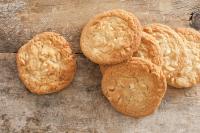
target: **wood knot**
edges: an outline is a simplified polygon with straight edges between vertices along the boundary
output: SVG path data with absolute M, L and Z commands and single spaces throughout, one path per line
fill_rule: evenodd
M 197 10 L 191 13 L 191 15 L 189 19 L 190 23 L 190 26 L 198 30 L 200 30 L 200 9 Z

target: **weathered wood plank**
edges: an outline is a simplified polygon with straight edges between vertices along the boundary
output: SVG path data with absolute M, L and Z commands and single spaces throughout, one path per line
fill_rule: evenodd
M 173 132 L 180 133 L 185 132 L 198 133 L 200 129 L 199 125 L 200 121 L 200 87 L 195 87 L 191 89 L 178 90 L 174 89 L 168 89 L 167 93 L 158 111 L 147 117 L 140 119 L 136 119 L 122 115 L 114 110 L 103 96 L 101 92 L 100 85 L 101 75 L 98 66 L 90 62 L 81 55 L 77 55 L 78 61 L 78 70 L 75 79 L 70 87 L 58 93 L 43 96 L 39 96 L 32 94 L 25 89 L 23 85 L 19 80 L 17 74 L 15 60 L 15 54 L 3 53 L 0 56 L 0 132 L 4 133 L 11 132 L 23 133 L 24 132 L 35 132 L 39 133 L 50 132 L 68 132 L 73 133 L 82 132 L 89 133 L 87 132 L 96 133 L 94 132 L 103 133 L 134 133 L 164 133 Z
M 75 53 L 80 53 L 79 42 L 80 33 L 82 28 L 89 18 L 100 12 L 111 9 L 119 8 L 127 10 L 132 12 L 137 15 L 140 20 L 144 24 L 155 22 L 159 22 L 167 24 L 173 27 L 180 26 L 188 26 L 189 22 L 188 22 L 190 15 L 196 8 L 200 6 L 200 2 L 198 0 L 194 1 L 176 0 L 114 0 L 67 0 L 36 0 L 32 1 L 28 0 L 4 0 L 0 2 L 0 52 L 16 52 L 19 47 L 25 43 L 29 39 L 36 34 L 45 31 L 54 31 L 59 33 L 63 35 L 68 41 L 72 43 L 73 49 Z

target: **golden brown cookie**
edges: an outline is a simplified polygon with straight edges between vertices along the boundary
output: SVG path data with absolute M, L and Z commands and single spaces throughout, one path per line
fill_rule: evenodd
M 193 29 L 189 28 L 177 28 L 176 30 L 177 32 L 181 37 L 184 41 L 184 49 L 186 57 L 185 62 L 184 60 L 184 65 L 180 72 L 177 76 L 175 80 L 175 84 L 174 86 L 178 88 L 182 88 L 191 87 L 196 84 L 200 82 L 200 33 L 197 31 Z
M 122 10 L 111 10 L 106 12 L 99 14 L 90 20 L 84 28 L 81 35 L 80 43 L 81 49 L 85 56 L 89 58 L 92 61 L 98 64 L 116 64 L 124 61 L 130 58 L 131 55 L 138 49 L 141 39 L 141 34 L 142 30 L 141 25 L 139 21 L 132 13 Z
M 100 71 L 103 75 L 105 71 L 110 65 L 99 65 Z
M 162 55 L 161 50 L 158 43 L 156 39 L 150 35 L 144 32 L 142 32 L 142 36 L 141 43 L 138 49 L 138 51 L 133 54 L 133 57 L 140 57 L 146 59 L 159 66 L 161 66 L 162 62 L 163 62 L 162 59 Z M 109 65 L 100 65 L 100 69 L 102 73 L 103 74 L 105 70 Z
M 61 36 L 59 34 L 51 32 L 46 32 L 39 34 L 34 37 L 27 43 L 20 48 L 16 56 L 17 68 L 18 68 L 19 76 L 22 81 L 25 85 L 32 93 L 41 94 L 46 94 L 56 92 L 61 90 L 65 87 L 69 85 L 73 78 L 75 74 L 76 68 L 76 61 L 68 42 Z
M 162 24 L 151 24 L 144 27 L 144 31 L 149 34 L 153 36 L 158 42 L 160 47 L 163 54 L 163 66 L 162 64 L 163 72 L 164 72 L 167 79 L 168 84 L 172 86 L 175 86 L 176 84 L 175 78 L 176 80 L 176 78 L 183 66 L 185 58 L 183 46 L 183 41 L 182 39 L 174 30 L 167 26 Z
M 130 61 L 111 66 L 106 69 L 106 71 L 103 76 L 102 83 L 102 89 L 103 93 L 107 98 L 113 107 L 118 111 L 126 115 L 132 116 L 135 117 L 139 117 L 148 115 L 154 112 L 159 105 L 165 93 L 167 85 L 166 84 L 166 80 L 164 75 L 162 72 L 161 68 L 147 60 L 137 57 L 135 57 Z
M 138 51 L 132 55 L 134 56 L 132 57 L 140 57 L 146 59 L 159 66 L 162 64 L 162 53 L 158 43 L 156 39 L 150 35 L 144 32 L 142 34 L 141 46 L 140 44 Z

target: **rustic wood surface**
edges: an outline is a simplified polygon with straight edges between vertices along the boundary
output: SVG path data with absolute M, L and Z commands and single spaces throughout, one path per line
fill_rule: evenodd
M 79 39 L 82 28 L 89 18 L 102 11 L 119 8 L 133 12 L 141 20 L 142 24 L 146 24 L 156 22 L 167 24 L 173 27 L 183 26 L 188 27 L 189 23 L 190 14 L 200 7 L 200 0 L 194 0 L 190 1 L 182 0 L 0 0 L 0 133 L 77 133 L 81 132 L 88 133 L 163 133 L 200 133 L 200 85 L 189 89 L 184 89 L 180 90 L 169 88 L 159 108 L 154 114 L 140 119 L 136 119 L 122 115 L 114 110 L 102 94 L 100 85 L 101 77 L 98 66 L 92 63 L 84 57 L 81 53 L 79 45 Z M 36 34 L 44 31 L 54 31 L 61 34 L 72 44 L 73 50 L 76 53 L 78 61 L 78 71 L 72 85 L 61 92 L 49 95 L 39 96 L 29 93 L 18 78 L 17 73 L 15 59 L 15 54 L 19 47 Z

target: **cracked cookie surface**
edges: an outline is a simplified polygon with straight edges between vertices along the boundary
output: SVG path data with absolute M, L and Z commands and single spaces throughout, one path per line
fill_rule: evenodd
M 162 62 L 163 62 L 162 57 L 162 53 L 158 43 L 156 39 L 150 35 L 146 34 L 148 33 L 142 32 L 141 44 L 140 45 L 138 49 L 138 51 L 133 54 L 133 57 L 140 57 L 146 59 L 159 66 L 161 66 Z M 104 73 L 107 67 L 109 67 L 109 65 L 100 65 L 100 70 L 102 74 Z
M 147 33 L 154 37 L 158 42 L 163 55 L 163 60 L 162 69 L 167 79 L 168 84 L 172 86 L 176 86 L 176 84 L 175 80 L 177 76 L 182 68 L 184 64 L 185 57 L 183 45 L 183 41 L 182 39 L 174 30 L 167 26 L 162 24 L 151 24 L 146 26 L 145 26 L 143 30 Z
M 142 30 L 141 25 L 139 21 L 133 14 L 123 10 L 111 10 L 97 15 L 88 22 L 84 28 L 81 35 L 80 43 L 81 49 L 86 57 L 87 57 L 92 61 L 98 64 L 116 64 L 122 62 L 126 60 L 138 49 L 141 39 L 141 34 Z
M 25 85 L 32 93 L 41 94 L 46 94 L 56 92 L 63 89 L 64 87 L 68 86 L 73 79 L 76 69 L 76 61 L 69 44 L 63 37 L 56 33 L 50 32 L 45 32 L 37 35 L 33 37 L 33 38 L 20 48 L 16 56 L 17 68 L 18 68 L 19 76 L 22 81 Z
M 184 48 L 186 56 L 186 58 L 184 62 L 184 65 L 180 72 L 180 74 L 176 77 L 175 82 L 176 84 L 174 85 L 178 88 L 192 87 L 194 85 L 200 82 L 200 33 L 197 31 L 193 29 L 189 28 L 177 28 L 176 31 L 184 41 Z
M 159 105 L 165 93 L 166 89 L 166 80 L 164 75 L 162 72 L 161 68 L 152 63 L 151 62 L 141 58 L 135 57 L 133 57 L 130 61 L 123 63 L 111 66 L 107 68 L 106 73 L 104 73 L 102 81 L 102 89 L 103 93 L 107 98 L 113 107 L 118 111 L 126 115 L 132 116 L 135 117 L 139 117 L 148 115 L 154 112 Z

